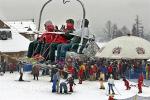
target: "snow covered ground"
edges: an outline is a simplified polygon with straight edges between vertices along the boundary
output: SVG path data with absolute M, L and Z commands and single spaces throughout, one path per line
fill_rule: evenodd
M 106 90 L 100 90 L 99 87 L 99 82 L 97 81 L 84 81 L 82 85 L 78 84 L 75 87 L 74 85 L 74 90 L 75 92 L 70 95 L 66 95 L 56 94 L 51 92 L 52 83 L 48 82 L 50 81 L 50 77 L 46 76 L 43 76 L 39 77 L 39 81 L 33 80 L 33 76 L 28 73 L 25 73 L 23 77 L 24 80 L 29 80 L 32 82 L 24 82 L 14 81 L 19 79 L 19 73 L 15 72 L 16 73 L 11 74 L 7 72 L 4 76 L 0 76 L 0 100 L 85 100 L 83 99 L 90 100 L 108 100 L 108 96 L 106 96 L 107 85 L 107 81 L 105 84 L 105 86 Z M 133 87 L 129 91 L 125 90 L 124 84 L 123 81 L 119 80 L 115 80 L 115 85 L 117 89 L 120 93 L 121 95 L 115 90 L 116 95 L 115 96 L 116 99 L 123 99 L 131 97 L 137 94 L 138 91 L 137 88 Z M 150 97 L 150 87 L 143 87 L 143 93 L 139 95 L 139 94 L 137 95 L 144 97 Z M 129 100 L 150 100 L 150 99 L 146 98 L 147 99 L 133 99 L 133 98 Z M 75 80 L 76 83 L 78 83 L 78 80 Z M 131 84 L 137 84 L 132 82 Z

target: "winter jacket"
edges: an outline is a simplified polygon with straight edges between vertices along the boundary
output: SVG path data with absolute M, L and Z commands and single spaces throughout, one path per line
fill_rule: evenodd
M 75 72 L 74 68 L 71 66 L 68 67 L 68 71 L 70 74 L 74 74 Z
M 67 43 L 68 41 L 63 34 L 55 34 L 55 36 L 53 40 L 52 41 L 52 42 L 57 43 Z
M 33 75 L 39 76 L 39 65 L 35 65 L 32 70 Z
M 74 85 L 72 84 L 76 85 L 74 82 L 74 81 L 73 77 L 70 77 L 66 80 L 68 81 L 67 84 L 71 84 Z
M 108 73 L 112 73 L 113 71 L 113 67 L 111 66 L 112 65 L 108 66 L 107 70 L 108 68 Z
M 82 77 L 83 75 L 83 71 L 84 73 L 83 69 L 80 69 L 78 72 L 78 77 Z
M 41 41 L 43 41 L 44 38 L 46 43 L 50 43 L 54 40 L 55 36 L 55 33 L 54 35 L 51 31 L 51 33 L 47 32 L 45 32 L 41 35 L 40 40 Z
M 110 84 L 114 85 L 114 79 L 110 78 L 108 80 L 108 84 Z
M 103 73 L 107 73 L 107 68 L 105 66 L 101 66 L 100 71 Z

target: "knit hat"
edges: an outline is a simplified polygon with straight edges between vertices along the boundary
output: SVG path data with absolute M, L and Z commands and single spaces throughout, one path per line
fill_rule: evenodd
M 73 19 L 69 19 L 65 21 L 67 22 L 65 23 L 69 23 L 74 24 L 74 20 Z
M 49 20 L 47 21 L 46 21 L 44 25 L 46 26 L 52 24 L 52 22 L 53 21 Z
M 113 76 L 114 75 L 110 74 L 110 78 L 113 78 Z

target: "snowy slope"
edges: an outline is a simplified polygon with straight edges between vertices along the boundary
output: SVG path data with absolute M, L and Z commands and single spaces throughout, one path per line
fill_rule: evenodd
M 84 81 L 82 85 L 77 84 L 74 88 L 75 92 L 70 95 L 64 95 L 52 93 L 51 90 L 52 85 L 49 81 L 50 79 L 51 78 L 47 76 L 43 76 L 39 78 L 39 81 L 37 81 L 33 80 L 33 77 L 28 73 L 24 74 L 23 78 L 26 80 L 31 80 L 31 82 L 23 82 L 13 81 L 16 80 L 19 78 L 19 73 L 17 73 L 11 74 L 7 73 L 3 76 L 0 76 L 0 100 L 40 100 L 85 100 L 83 99 L 90 100 L 108 100 L 108 97 L 104 94 L 106 94 L 106 90 L 100 90 L 99 87 L 99 82 L 97 81 L 92 82 L 88 81 Z M 133 88 L 129 91 L 126 91 L 124 85 L 124 84 L 120 79 L 119 81 L 115 81 L 115 85 L 121 94 L 120 96 L 116 90 L 114 91 L 119 95 L 115 95 L 115 98 L 119 99 L 128 98 L 134 96 L 138 92 L 137 88 Z M 143 93 L 139 95 L 147 97 L 150 96 L 150 88 L 143 87 Z M 105 83 L 105 86 L 107 90 L 107 83 Z M 142 99 L 145 100 L 149 100 L 147 99 Z M 78 82 L 76 79 L 76 83 Z M 136 83 L 131 83 L 134 84 Z

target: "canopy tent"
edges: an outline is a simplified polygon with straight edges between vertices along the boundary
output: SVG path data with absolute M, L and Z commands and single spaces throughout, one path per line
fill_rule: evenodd
M 97 52 L 96 57 L 102 58 L 117 59 L 150 59 L 150 42 L 142 38 L 134 36 L 121 36 L 123 37 L 119 37 L 112 40 L 107 43 L 101 50 Z

